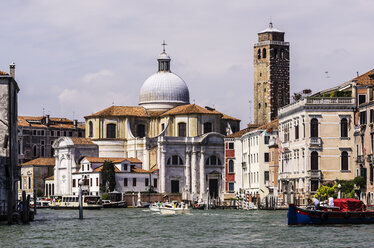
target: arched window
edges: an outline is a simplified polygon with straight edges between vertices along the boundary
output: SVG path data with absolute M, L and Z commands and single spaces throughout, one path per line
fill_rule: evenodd
M 283 59 L 284 59 L 284 51 L 282 48 L 280 51 L 280 58 Z
M 315 118 L 314 117 L 311 121 L 311 137 L 318 137 L 318 120 Z
M 278 52 L 277 48 L 274 48 L 274 58 L 277 59 L 278 57 Z
M 220 159 L 217 156 L 213 155 L 211 156 L 205 161 L 205 165 L 220 165 L 222 164 Z
M 183 165 L 183 161 L 181 157 L 177 155 L 172 155 L 174 156 L 169 157 L 167 161 L 167 165 Z
M 262 53 L 262 57 L 265 58 L 266 58 L 266 50 L 267 49 L 263 48 Z
M 89 121 L 88 125 L 89 123 L 89 137 L 93 137 L 93 125 L 92 121 Z
M 260 58 L 261 60 L 261 48 L 260 50 L 259 48 L 257 53 L 259 53 L 257 55 L 259 60 Z
M 229 160 L 229 164 L 228 173 L 234 173 L 234 161 L 233 160 Z
M 37 147 L 35 144 L 33 147 L 33 157 L 37 157 L 38 156 L 37 151 Z
M 348 152 L 344 151 L 341 154 L 341 170 L 348 170 Z
M 186 137 L 186 123 L 182 122 L 181 122 L 179 123 L 178 124 L 178 136 L 181 137 Z
M 318 162 L 318 152 L 314 151 L 311 154 L 311 170 L 317 170 L 319 169 Z
M 116 138 L 116 124 L 107 124 L 107 138 Z
M 28 185 L 29 187 L 27 188 L 31 189 L 32 188 L 31 181 L 31 177 L 28 177 Z
M 143 124 L 138 124 L 137 127 L 137 137 L 142 138 L 145 136 L 145 125 Z
M 212 123 L 210 122 L 205 122 L 204 124 L 204 128 L 203 133 L 205 134 L 211 132 L 212 132 Z
M 341 121 L 340 125 L 341 131 L 341 137 L 348 137 L 348 122 L 346 118 L 343 118 Z
M 259 110 L 261 107 L 261 103 L 259 103 L 258 106 Z

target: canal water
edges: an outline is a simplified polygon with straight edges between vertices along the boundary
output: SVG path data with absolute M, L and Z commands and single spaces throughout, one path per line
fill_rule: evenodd
M 40 209 L 34 222 L 26 225 L 15 225 L 9 226 L 4 223 L 0 224 L 0 247 L 275 247 L 374 247 L 374 225 L 344 225 L 322 226 L 303 226 L 291 227 L 287 225 L 287 211 L 257 211 L 221 210 L 195 210 L 187 215 L 179 215 L 165 216 L 143 209 L 108 209 L 84 211 L 84 220 L 78 220 L 78 210 L 62 210 Z

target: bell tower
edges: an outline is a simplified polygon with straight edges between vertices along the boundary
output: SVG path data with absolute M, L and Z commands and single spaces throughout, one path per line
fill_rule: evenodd
M 270 22 L 268 28 L 258 33 L 258 43 L 254 44 L 254 123 L 261 125 L 269 122 L 277 117 L 278 109 L 290 103 L 290 82 L 289 69 L 290 65 L 289 60 L 289 42 L 284 42 L 284 35 L 285 33 L 274 28 L 272 23 Z

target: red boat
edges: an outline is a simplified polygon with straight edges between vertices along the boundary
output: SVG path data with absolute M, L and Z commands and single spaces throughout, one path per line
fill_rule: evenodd
M 307 209 L 298 207 L 293 204 L 289 204 L 288 213 L 288 225 L 309 224 L 369 224 L 374 223 L 374 211 L 365 210 L 365 206 L 362 201 L 356 199 L 348 198 L 343 199 L 334 199 L 334 207 L 323 207 L 319 210 Z

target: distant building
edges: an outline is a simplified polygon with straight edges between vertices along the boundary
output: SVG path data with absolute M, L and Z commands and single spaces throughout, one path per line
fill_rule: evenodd
M 54 175 L 55 157 L 52 158 L 38 158 L 27 162 L 20 165 L 21 169 L 21 179 L 19 183 L 18 198 L 20 198 L 23 190 L 24 191 L 33 198 L 34 188 L 36 192 L 37 191 L 41 190 L 44 196 L 46 192 L 45 189 L 45 180 L 50 177 Z
M 10 75 L 4 72 L 0 71 L 0 219 L 6 218 L 10 224 L 12 221 L 12 214 L 16 209 L 17 189 L 20 172 L 18 165 L 17 136 L 18 94 L 19 90 L 17 82 L 15 80 L 15 64 L 10 64 Z
M 273 27 L 273 23 L 270 23 L 268 28 L 258 33 L 258 42 L 254 44 L 254 124 L 264 125 L 277 117 L 278 109 L 290 103 L 290 50 L 289 42 L 285 42 L 284 37 L 285 33 Z
M 73 121 L 66 118 L 52 118 L 48 115 L 39 117 L 27 116 L 18 116 L 18 131 L 19 153 L 18 157 L 21 164 L 39 157 L 53 157 L 53 150 L 52 145 L 55 140 L 60 137 L 85 137 L 85 126 L 80 123 L 76 120 Z

